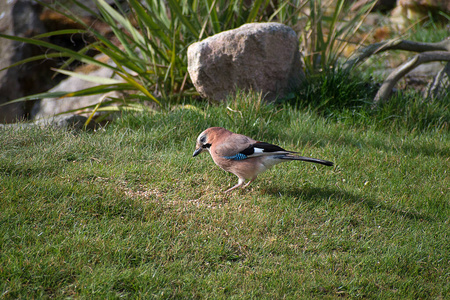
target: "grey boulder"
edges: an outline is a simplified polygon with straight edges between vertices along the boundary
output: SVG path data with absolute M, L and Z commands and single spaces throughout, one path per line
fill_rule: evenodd
M 188 49 L 188 71 L 194 85 L 201 96 L 212 100 L 221 101 L 225 100 L 227 96 L 234 93 L 236 89 L 260 91 L 266 100 L 273 100 L 284 97 L 298 88 L 303 81 L 304 77 L 299 49 L 298 39 L 294 31 L 289 27 L 279 23 L 250 23 L 233 30 L 225 31 L 190 45 Z

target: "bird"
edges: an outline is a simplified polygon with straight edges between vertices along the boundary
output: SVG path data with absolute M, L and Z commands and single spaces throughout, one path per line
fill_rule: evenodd
M 222 127 L 210 127 L 205 130 L 197 137 L 193 158 L 205 151 L 209 152 L 215 164 L 225 171 L 232 173 L 238 177 L 238 182 L 239 183 L 223 192 L 228 193 L 241 186 L 245 188 L 256 179 L 258 175 L 275 165 L 287 161 L 296 160 L 316 163 L 328 166 L 333 166 L 334 162 L 319 159 L 301 156 L 297 155 L 298 152 L 288 151 L 276 145 L 264 142 L 258 141 L 244 135 L 234 133 Z

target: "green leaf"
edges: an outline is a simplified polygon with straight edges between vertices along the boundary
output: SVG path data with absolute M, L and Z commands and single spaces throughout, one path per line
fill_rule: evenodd
M 134 86 L 127 83 L 122 83 L 120 84 L 100 85 L 80 90 L 72 92 L 65 92 L 66 94 L 62 96 L 59 98 L 70 97 L 86 96 L 109 93 L 113 91 L 130 90 L 134 90 Z
M 46 98 L 59 98 L 64 96 L 67 95 L 68 92 L 60 91 L 58 92 L 48 92 L 31 95 L 12 100 L 4 103 L 0 103 L 0 107 L 14 103 L 22 102 L 25 101 L 38 100 Z
M 67 75 L 73 77 L 79 78 L 86 81 L 100 84 L 105 85 L 118 84 L 123 83 L 122 81 L 115 79 L 96 76 L 83 74 L 81 73 L 73 72 L 65 70 L 58 69 L 54 69 L 56 72 Z
M 177 16 L 190 32 L 198 39 L 199 37 L 199 30 L 197 30 L 191 22 L 187 19 L 179 5 L 178 1 L 174 0 L 167 0 L 168 3 L 171 8 L 173 13 Z M 200 28 L 200 24 L 196 23 L 195 21 L 197 28 Z M 190 10 L 190 6 L 186 6 L 188 7 L 186 8 Z M 194 12 L 190 11 L 191 15 Z
M 248 17 L 246 21 L 248 23 L 254 22 L 256 21 L 256 17 L 258 13 L 260 10 L 264 10 L 264 8 L 262 5 L 262 4 L 264 0 L 254 0 L 252 4 L 252 8 Z
M 103 0 L 96 0 L 102 10 L 105 12 L 115 20 L 121 25 L 131 34 L 133 39 L 141 43 L 145 42 L 142 36 L 133 26 L 130 21 L 115 10 L 108 4 Z
M 70 49 L 66 48 L 47 42 L 31 38 L 20 37 L 3 34 L 0 33 L 0 38 L 4 38 L 20 42 L 33 44 L 34 45 L 40 46 L 55 50 L 61 52 L 64 56 L 68 55 L 77 59 L 80 61 L 100 66 L 111 68 L 112 67 L 95 59 L 91 57 L 77 52 Z
M 33 39 L 38 39 L 56 36 L 59 35 L 65 35 L 80 34 L 84 34 L 88 33 L 88 31 L 83 29 L 63 29 L 65 30 L 60 30 L 49 32 L 34 36 Z
M 128 77 L 119 73 L 116 74 L 119 75 L 121 77 L 132 86 L 136 88 L 136 89 L 140 91 L 147 96 L 153 101 L 159 105 L 161 105 L 161 104 L 145 87 L 140 84 L 135 80 L 131 77 Z
M 211 24 L 213 29 L 213 33 L 215 34 L 219 33 L 221 29 L 220 26 L 220 21 L 219 19 L 215 7 L 216 9 L 216 4 L 217 0 L 212 0 L 214 1 L 209 0 L 205 0 L 205 4 L 206 4 L 208 10 L 208 14 L 209 20 Z
M 44 60 L 52 58 L 58 58 L 67 57 L 71 57 L 68 54 L 64 55 L 60 53 L 49 53 L 47 54 L 39 55 L 27 58 L 10 65 L 2 69 L 0 69 L 0 71 L 3 71 L 7 69 L 22 65 L 26 63 L 40 60 Z
M 149 13 L 151 13 L 152 12 L 147 12 L 141 4 L 136 0 L 130 0 L 130 5 L 131 5 L 140 21 L 141 21 L 147 26 L 150 31 L 151 34 L 163 40 L 164 44 L 169 45 L 171 44 L 171 39 L 165 33 L 164 29 L 162 22 L 157 23 L 150 17 Z

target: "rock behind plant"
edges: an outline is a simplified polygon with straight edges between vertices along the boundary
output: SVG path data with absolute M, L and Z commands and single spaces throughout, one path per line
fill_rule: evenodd
M 222 32 L 197 43 L 192 44 L 188 49 L 188 70 L 193 83 L 199 93 L 204 97 L 218 101 L 224 100 L 237 89 L 252 89 L 261 93 L 269 100 L 273 100 L 278 96 L 282 98 L 299 87 L 304 77 L 298 44 L 298 39 L 295 33 L 290 27 L 277 23 L 250 23 L 236 29 Z

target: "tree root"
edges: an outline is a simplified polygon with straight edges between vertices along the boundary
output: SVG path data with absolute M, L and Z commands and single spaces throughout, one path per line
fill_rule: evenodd
M 392 89 L 400 79 L 412 70 L 421 64 L 436 61 L 445 61 L 450 62 L 450 38 L 436 43 L 424 43 L 395 39 L 373 44 L 361 49 L 354 54 L 349 59 L 344 65 L 344 70 L 351 70 L 366 60 L 366 59 L 375 54 L 390 50 L 402 50 L 415 52 L 419 53 L 407 62 L 396 68 L 385 80 L 378 91 L 374 99 L 373 108 L 374 108 L 378 105 L 380 101 L 384 101 L 388 99 L 392 93 Z M 432 86 L 430 86 L 430 93 L 434 84 L 434 94 L 436 94 L 444 74 L 450 73 L 450 63 L 447 63 L 446 67 L 441 70 L 436 77 Z

